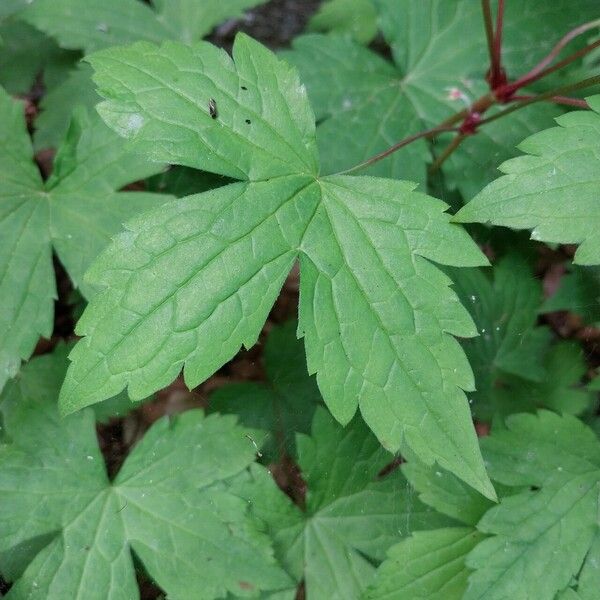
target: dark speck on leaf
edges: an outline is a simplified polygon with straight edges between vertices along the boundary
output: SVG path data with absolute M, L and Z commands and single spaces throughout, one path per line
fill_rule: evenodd
M 242 91 L 243 90 L 247 90 L 247 87 L 245 86 L 241 86 Z
M 212 119 L 216 119 L 218 117 L 218 113 L 217 109 L 216 102 L 215 100 L 211 98 L 208 103 L 209 113 Z
M 246 119 L 245 121 L 247 124 L 251 124 L 251 120 L 250 119 Z

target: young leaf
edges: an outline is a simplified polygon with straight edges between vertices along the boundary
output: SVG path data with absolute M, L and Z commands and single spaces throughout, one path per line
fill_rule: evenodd
M 483 450 L 493 478 L 507 485 L 531 486 L 530 490 L 503 499 L 497 507 L 488 511 L 477 527 L 482 531 L 493 536 L 476 547 L 467 560 L 467 565 L 475 571 L 471 577 L 465 600 L 484 598 L 492 600 L 510 597 L 523 597 L 552 600 L 557 592 L 567 587 L 579 571 L 597 533 L 598 502 L 600 486 L 600 444 L 594 433 L 574 417 L 542 411 L 535 415 L 515 415 L 507 419 L 507 429 L 498 431 L 482 440 Z
M 532 229 L 532 239 L 548 242 L 580 244 L 573 261 L 580 264 L 600 264 L 600 207 L 597 196 L 599 182 L 600 116 L 600 95 L 587 98 L 591 111 L 574 111 L 556 119 L 559 126 L 541 132 L 526 139 L 519 147 L 527 155 L 506 162 L 499 168 L 506 174 L 489 185 L 454 216 L 456 222 L 477 222 L 508 226 L 517 229 Z
M 35 163 L 21 105 L 0 89 L 0 119 L 3 125 L 0 135 L 0 275 L 0 387 L 17 372 L 21 360 L 29 357 L 40 335 L 48 337 L 52 330 L 52 317 L 55 288 L 51 255 L 53 247 L 76 285 L 82 285 L 82 291 L 89 296 L 94 289 L 82 282 L 83 272 L 121 226 L 122 221 L 151 207 L 157 207 L 169 198 L 164 195 L 115 191 L 126 184 L 156 172 L 161 167 L 124 151 L 122 141 L 97 118 L 91 120 L 83 114 L 78 115 L 56 158 L 53 176 L 44 184 Z
M 287 451 L 290 456 L 294 454 L 294 438 L 296 432 L 308 433 L 315 409 L 322 401 L 315 379 L 309 376 L 306 369 L 306 359 L 302 344 L 296 337 L 297 322 L 291 321 L 274 328 L 269 334 L 263 349 L 264 368 L 268 379 L 266 383 L 252 382 L 235 383 L 218 388 L 210 397 L 209 412 L 230 413 L 236 414 L 244 426 L 270 431 L 272 435 L 271 442 L 261 447 L 261 451 L 266 461 L 278 461 L 282 450 Z
M 255 515 L 267 524 L 269 532 L 274 541 L 276 555 L 287 570 L 297 581 L 304 579 L 308 598 L 339 600 L 358 599 L 374 574 L 373 562 L 381 561 L 390 545 L 415 529 L 425 529 L 447 525 L 448 519 L 424 507 L 418 500 L 412 497 L 404 479 L 397 471 L 378 481 L 377 474 L 393 458 L 382 449 L 375 438 L 358 418 L 344 430 L 322 409 L 316 409 L 311 436 L 298 435 L 298 463 L 307 486 L 305 511 L 300 510 L 276 487 L 270 473 L 255 465 L 248 481 L 236 491 L 249 502 Z
M 300 333 L 305 335 L 309 372 L 315 373 L 326 402 L 338 420 L 347 424 L 358 407 L 385 446 L 396 451 L 403 443 L 414 448 L 426 462 L 436 461 L 493 497 L 480 457 L 463 390 L 472 388 L 472 374 L 453 335 L 474 336 L 474 325 L 449 288 L 450 280 L 429 262 L 469 266 L 487 262 L 463 229 L 449 225 L 444 203 L 412 191 L 413 185 L 390 180 L 341 177 L 317 178 L 318 162 L 314 145 L 314 117 L 295 71 L 248 37 L 237 36 L 232 59 L 206 42 L 190 47 L 169 42 L 159 48 L 145 43 L 104 51 L 91 57 L 102 96 L 109 98 L 98 109 L 108 124 L 130 139 L 134 148 L 154 158 L 248 180 L 199 195 L 187 197 L 127 224 L 128 229 L 89 271 L 89 282 L 106 288 L 87 309 L 77 329 L 85 338 L 72 353 L 73 362 L 62 391 L 62 409 L 68 412 L 98 401 L 128 386 L 131 398 L 145 396 L 173 380 L 183 367 L 187 386 L 196 387 L 244 346 L 253 345 L 288 273 L 299 256 L 301 265 Z M 211 115 L 211 99 L 219 113 Z
M 600 326 L 600 267 L 591 266 L 587 267 L 581 267 L 577 265 L 571 265 L 569 273 L 562 276 L 559 289 L 542 305 L 541 312 L 549 312 L 566 310 L 581 316 L 584 323 L 596 327 Z
M 365 600 L 462 600 L 470 571 L 465 565 L 465 559 L 469 552 L 484 538 L 483 534 L 472 528 L 455 527 L 425 531 L 417 531 L 409 538 L 392 547 L 388 553 L 388 557 L 378 570 L 374 583 L 365 595 Z
M 257 531 L 249 517 L 246 503 L 228 491 L 231 479 L 243 477 L 254 456 L 254 449 L 232 417 L 204 417 L 201 411 L 193 410 L 171 419 L 164 417 L 153 426 L 135 448 L 113 482 L 109 482 L 96 439 L 93 411 L 87 410 L 63 419 L 57 413 L 55 400 L 62 373 L 61 358 L 48 355 L 28 363 L 19 380 L 8 385 L 0 405 L 6 432 L 5 444 L 0 447 L 0 486 L 3 508 L 0 518 L 0 558 L 8 557 L 17 578 L 6 598 L 30 597 L 82 599 L 139 598 L 131 552 L 135 553 L 150 576 L 173 598 L 217 598 L 228 594 L 247 596 L 247 590 L 277 590 L 290 586 L 289 578 L 276 566 L 267 538 Z M 43 542 L 27 549 L 27 542 L 42 538 Z M 10 553 L 14 548 L 19 560 Z
M 321 5 L 309 22 L 308 30 L 318 32 L 330 32 L 337 35 L 347 36 L 362 44 L 369 44 L 377 34 L 377 13 L 372 0 L 329 0 Z

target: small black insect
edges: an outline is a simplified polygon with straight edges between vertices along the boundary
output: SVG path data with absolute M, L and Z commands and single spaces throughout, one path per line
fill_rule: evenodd
M 247 90 L 248 88 L 245 86 L 241 86 L 242 91 L 243 90 Z
M 215 100 L 211 98 L 209 101 L 208 105 L 209 113 L 212 118 L 213 119 L 217 119 L 218 115 L 217 105 Z
M 247 119 L 245 120 L 246 124 L 251 124 L 251 120 L 249 119 Z

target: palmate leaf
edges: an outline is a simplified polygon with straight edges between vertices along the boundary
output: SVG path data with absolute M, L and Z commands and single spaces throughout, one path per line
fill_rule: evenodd
M 526 491 L 503 499 L 497 507 L 491 509 L 478 524 L 479 530 L 492 536 L 477 546 L 467 559 L 467 564 L 474 571 L 464 600 L 519 598 L 551 599 L 570 584 L 572 579 L 580 570 L 598 532 L 598 518 L 600 483 L 600 444 L 595 434 L 580 421 L 572 417 L 542 411 L 536 415 L 514 415 L 507 419 L 507 429 L 497 431 L 482 440 L 483 450 L 493 479 L 503 484 L 531 488 Z
M 438 124 L 487 91 L 485 73 L 488 58 L 480 5 L 470 0 L 447 1 L 443 0 L 377 0 L 380 27 L 392 50 L 393 63 L 349 40 L 338 37 L 311 35 L 298 37 L 285 57 L 298 67 L 320 122 L 317 135 L 324 173 L 338 172 L 355 165 L 408 136 Z M 496 176 L 495 170 L 499 162 L 516 155 L 514 147 L 527 131 L 533 132 L 552 125 L 552 118 L 561 112 L 555 106 L 537 106 L 507 117 L 500 122 L 481 129 L 481 134 L 466 140 L 443 168 L 449 179 L 465 196 L 470 197 Z M 509 32 L 503 41 L 503 58 L 510 74 L 516 75 L 533 66 L 554 43 L 557 33 L 597 16 L 597 4 L 592 0 L 560 0 L 550 3 L 540 0 L 531 0 L 524 5 L 506 5 L 505 30 Z M 411 144 L 365 170 L 369 174 L 403 178 L 425 182 L 425 164 L 429 157 L 425 141 Z M 464 98 L 458 101 L 449 99 L 450 90 L 460 91 Z
M 154 173 L 161 167 L 134 156 L 124 149 L 120 139 L 97 118 L 90 119 L 83 113 L 77 116 L 56 158 L 52 177 L 44 183 L 33 160 L 31 144 L 26 129 L 22 104 L 11 99 L 4 91 L 0 90 L 0 119 L 3 125 L 0 135 L 0 306 L 0 387 L 17 372 L 21 360 L 29 357 L 40 335 L 49 336 L 52 330 L 55 290 L 52 256 L 53 248 L 76 286 L 82 286 L 82 292 L 89 296 L 94 289 L 82 281 L 83 272 L 116 232 L 121 229 L 121 223 L 144 210 L 164 203 L 170 197 L 166 195 L 115 191 L 126 184 Z
M 60 402 L 67 413 L 113 395 L 128 385 L 131 398 L 141 397 L 170 383 L 183 368 L 187 386 L 197 386 L 244 346 L 253 345 L 287 275 L 297 258 L 301 264 L 300 334 L 305 336 L 309 372 L 315 373 L 326 403 L 340 423 L 348 423 L 358 408 L 386 448 L 412 447 L 426 462 L 436 461 L 490 496 L 494 495 L 482 464 L 463 389 L 473 388 L 470 367 L 453 335 L 474 336 L 474 324 L 449 287 L 451 281 L 429 261 L 458 266 L 485 264 L 485 258 L 463 230 L 449 224 L 444 203 L 413 191 L 412 184 L 375 178 L 319 177 L 314 135 L 314 117 L 295 71 L 244 35 L 236 39 L 232 57 L 204 42 L 191 47 L 168 42 L 160 48 L 146 43 L 104 51 L 90 57 L 102 95 L 108 99 L 98 109 L 108 124 L 131 140 L 132 147 L 156 160 L 194 167 L 245 180 L 175 202 L 128 224 L 127 229 L 89 272 L 89 284 L 106 287 L 88 307 L 76 330 L 85 337 L 75 348 Z M 211 116 L 208 103 L 212 98 L 218 113 Z
M 135 553 L 152 579 L 165 590 L 170 598 L 210 599 L 230 594 L 243 596 L 252 591 L 287 588 L 291 582 L 275 563 L 268 539 L 256 529 L 249 517 L 247 504 L 228 491 L 236 479 L 243 478 L 256 452 L 233 417 L 205 416 L 197 409 L 173 418 L 163 418 L 150 429 L 128 457 L 114 481 L 109 482 L 97 441 L 91 409 L 62 419 L 56 410 L 56 397 L 66 365 L 64 355 L 36 358 L 25 367 L 18 381 L 9 383 L 0 401 L 5 432 L 0 451 L 0 490 L 3 498 L 0 519 L 0 570 L 15 583 L 6 598 L 82 599 L 134 599 L 139 597 L 131 551 Z
M 373 564 L 382 561 L 386 551 L 394 542 L 407 536 L 415 529 L 423 530 L 447 525 L 451 520 L 426 507 L 413 496 L 405 480 L 398 470 L 379 480 L 378 474 L 393 458 L 379 444 L 360 419 L 356 419 L 343 430 L 323 408 L 317 408 L 310 437 L 302 434 L 297 435 L 297 461 L 307 488 L 305 510 L 301 510 L 276 486 L 270 474 L 264 468 L 254 465 L 246 481 L 241 480 L 237 493 L 249 502 L 254 514 L 267 525 L 267 530 L 274 542 L 276 557 L 296 581 L 304 580 L 308 597 L 317 600 L 357 600 L 372 578 L 375 571 Z
M 520 144 L 519 148 L 528 154 L 503 163 L 500 168 L 506 174 L 490 184 L 454 216 L 457 222 L 478 222 L 511 227 L 515 229 L 532 229 L 532 239 L 548 242 L 580 244 L 574 258 L 575 263 L 586 265 L 600 264 L 600 202 L 598 194 L 600 171 L 600 95 L 587 98 L 591 110 L 571 112 L 557 119 L 558 126 L 533 135 Z

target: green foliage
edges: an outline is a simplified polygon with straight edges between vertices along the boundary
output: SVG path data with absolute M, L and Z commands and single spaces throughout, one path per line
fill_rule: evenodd
M 581 267 L 577 265 L 571 265 L 568 273 L 562 277 L 560 287 L 542 306 L 543 312 L 560 311 L 566 310 L 581 316 L 584 323 L 596 327 L 600 325 L 600 267 Z
M 491 600 L 509 597 L 552 599 L 556 593 L 567 587 L 579 572 L 598 532 L 598 502 L 600 486 L 600 444 L 595 434 L 574 417 L 557 415 L 549 412 L 541 412 L 536 415 L 517 415 L 507 419 L 507 428 L 482 441 L 488 467 L 493 479 L 507 485 L 529 487 L 526 491 L 503 499 L 498 506 L 491 509 L 478 524 L 479 530 L 491 535 L 470 554 L 466 564 L 474 570 L 465 599 L 486 597 Z
M 307 374 L 303 344 L 296 338 L 297 322 L 291 321 L 283 325 L 275 327 L 269 334 L 264 346 L 263 355 L 264 368 L 267 379 L 266 383 L 253 382 L 233 383 L 220 388 L 210 396 L 209 412 L 230 413 L 238 415 L 241 423 L 249 427 L 268 431 L 272 434 L 269 442 L 262 447 L 262 454 L 266 462 L 278 460 L 283 451 L 293 456 L 295 449 L 294 439 L 296 432 L 308 433 L 315 409 L 322 401 L 315 380 Z
M 0 282 L 0 387 L 18 371 L 21 360 L 30 356 L 40 335 L 49 337 L 52 331 L 53 319 L 53 300 L 56 295 L 52 262 L 53 249 L 74 282 L 88 298 L 95 289 L 83 281 L 83 274 L 91 262 L 121 227 L 121 223 L 135 215 L 165 202 L 169 196 L 136 192 L 117 192 L 121 186 L 156 172 L 161 167 L 133 155 L 124 148 L 118 137 L 97 118 L 89 118 L 84 112 L 77 115 L 55 158 L 53 175 L 45 183 L 32 159 L 32 149 L 25 125 L 22 104 L 11 99 L 4 91 L 0 90 L 0 119 L 4 125 L 0 132 L 0 239 L 0 267 L 2 271 Z
M 138 0 L 33 0 L 22 15 L 25 20 L 58 40 L 62 48 L 82 49 L 88 52 L 116 45 L 142 40 L 157 42 L 167 39 L 176 39 L 189 43 L 199 40 L 211 31 L 213 27 L 228 18 L 240 16 L 245 9 L 261 4 L 265 0 L 229 0 L 225 2 L 218 0 L 153 0 L 152 6 Z
M 474 325 L 449 288 L 450 281 L 426 259 L 445 264 L 471 266 L 487 262 L 463 230 L 449 225 L 444 203 L 411 191 L 414 186 L 393 180 L 341 177 L 319 178 L 312 112 L 295 72 L 249 38 L 238 36 L 233 51 L 234 62 L 208 43 L 190 47 L 166 42 L 161 48 L 144 43 L 98 53 L 90 58 L 101 93 L 108 99 L 97 108 L 108 124 L 131 141 L 131 147 L 155 160 L 167 161 L 247 180 L 178 201 L 127 225 L 127 230 L 88 272 L 89 282 L 107 288 L 90 304 L 77 329 L 85 338 L 72 353 L 73 362 L 62 392 L 62 408 L 68 412 L 128 389 L 131 398 L 141 398 L 170 383 L 182 369 L 189 388 L 200 384 L 243 346 L 253 345 L 287 274 L 298 257 L 301 265 L 300 333 L 305 336 L 309 372 L 315 373 L 326 403 L 340 423 L 348 423 L 358 408 L 386 448 L 396 450 L 404 443 L 429 463 L 436 461 L 493 497 L 479 454 L 463 389 L 472 389 L 472 373 L 458 345 L 450 335 L 474 336 Z M 152 107 L 159 100 L 171 110 L 157 114 Z M 210 115 L 209 99 L 214 99 L 219 115 Z M 223 269 L 232 276 L 223 281 Z M 123 79 L 135 82 L 124 88 Z
M 155 0 L 151 6 L 140 0 L 31 0 L 19 17 L 27 22 L 14 22 L 5 26 L 7 36 L 0 31 L 7 45 L 14 46 L 14 50 L 6 54 L 6 68 L 1 68 L 3 63 L 0 58 L 0 83 L 10 91 L 23 92 L 29 88 L 36 74 L 45 68 L 46 84 L 53 83 L 48 80 L 48 72 L 61 61 L 71 67 L 74 54 L 60 51 L 52 40 L 41 32 L 55 39 L 61 48 L 89 52 L 110 46 L 144 40 L 158 42 L 169 39 L 192 43 L 207 35 L 214 27 L 226 19 L 241 16 L 245 9 L 261 4 L 265 0 Z M 54 85 L 49 85 L 50 90 L 41 103 L 42 114 L 37 123 L 35 137 L 35 148 L 56 147 L 66 129 L 75 106 L 82 104 L 91 109 L 99 100 L 90 77 L 90 69 L 79 66 Z M 20 68 L 13 68 L 16 62 Z
M 431 0 L 399 2 L 395 0 L 376 0 L 382 33 L 392 49 L 393 63 L 347 39 L 314 35 L 297 38 L 286 58 L 297 66 L 306 85 L 319 122 L 317 136 L 324 174 L 337 172 L 355 165 L 408 136 L 436 125 L 483 93 L 487 50 L 479 3 L 468 0 Z M 478 191 L 496 175 L 495 169 L 501 161 L 516 155 L 514 147 L 528 131 L 533 132 L 549 126 L 560 111 L 553 107 L 535 106 L 516 113 L 498 123 L 482 128 L 481 134 L 468 139 L 443 167 L 449 181 L 467 197 Z M 548 31 L 565 30 L 597 15 L 597 5 L 589 0 L 547 2 L 543 0 L 529 0 L 524 7 L 512 2 L 507 7 L 503 58 L 510 72 L 526 70 L 553 45 L 554 40 Z M 428 155 L 426 143 L 422 140 L 408 146 L 370 167 L 366 173 L 424 182 Z M 459 100 L 451 98 L 453 89 L 459 95 Z
M 600 117 L 600 95 L 586 99 L 592 111 L 573 111 L 557 119 L 558 126 L 535 134 L 520 144 L 519 149 L 528 154 L 503 163 L 500 168 L 505 174 L 483 190 L 456 215 L 455 220 L 461 222 L 477 222 L 508 226 L 517 229 L 532 229 L 532 239 L 548 242 L 580 244 L 574 258 L 575 263 L 589 265 L 600 263 L 600 210 L 598 202 L 598 181 Z M 565 206 L 568 206 L 568 218 L 565 218 Z
M 592 396 L 579 387 L 587 368 L 580 345 L 573 342 L 560 342 L 551 346 L 552 334 L 548 328 L 537 326 L 537 318 L 542 305 L 541 283 L 534 278 L 526 261 L 514 252 L 496 261 L 492 274 L 482 269 L 469 269 L 453 270 L 451 274 L 456 283 L 456 291 L 463 304 L 468 308 L 480 334 L 478 337 L 463 340 L 462 344 L 475 374 L 476 391 L 470 394 L 474 414 L 478 419 L 491 420 L 494 416 L 534 410 L 543 407 L 579 415 L 592 405 Z
M 240 20 L 265 0 L 0 0 L 0 594 L 10 599 L 596 600 L 600 589 L 600 323 L 599 87 L 582 87 L 581 80 L 598 74 L 598 0 L 327 0 L 318 7 L 295 0 L 271 4 Z M 306 22 L 307 32 L 278 56 L 244 34 L 235 35 L 231 55 L 201 39 L 207 35 L 229 49 L 236 28 L 251 31 L 269 43 Z M 298 293 L 298 319 L 289 320 Z
M 268 472 L 257 465 L 252 468 L 247 481 L 242 483 L 238 492 L 250 502 L 254 514 L 267 525 L 267 530 L 274 541 L 276 555 L 291 576 L 297 581 L 304 579 L 308 598 L 338 600 L 358 597 L 368 584 L 374 573 L 373 562 L 381 561 L 390 545 L 415 529 L 430 529 L 447 523 L 448 519 L 431 511 L 412 496 L 410 489 L 398 470 L 381 479 L 377 475 L 392 459 L 358 418 L 342 430 L 324 410 L 319 408 L 315 413 L 311 437 L 301 434 L 297 436 L 298 462 L 307 490 L 304 510 L 300 510 L 274 484 Z
M 318 32 L 322 31 L 349 37 L 363 44 L 368 44 L 377 35 L 377 14 L 373 0 L 326 0 L 319 8 L 309 23 L 309 29 Z
M 3 505 L 0 521 L 0 568 L 16 580 L 7 598 L 139 598 L 131 553 L 132 549 L 151 577 L 173 598 L 216 598 L 228 593 L 243 595 L 246 589 L 275 590 L 290 585 L 287 578 L 274 561 L 268 538 L 257 529 L 248 515 L 248 505 L 230 491 L 245 474 L 254 457 L 254 449 L 233 417 L 204 417 L 201 411 L 190 411 L 173 419 L 164 417 L 151 428 L 125 462 L 115 479 L 109 482 L 95 436 L 93 411 L 85 410 L 64 419 L 57 414 L 56 398 L 65 366 L 64 355 L 37 358 L 25 367 L 19 379 L 6 388 L 0 404 L 4 427 L 0 456 L 0 487 Z

